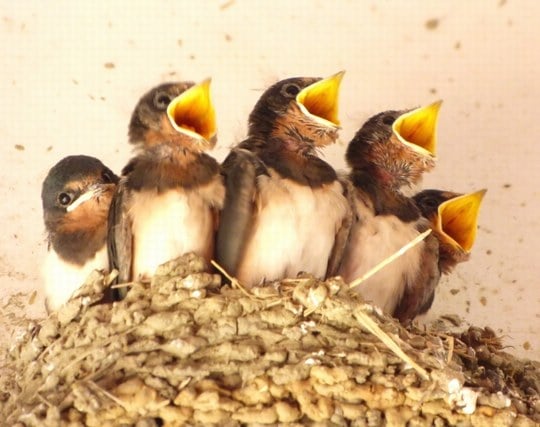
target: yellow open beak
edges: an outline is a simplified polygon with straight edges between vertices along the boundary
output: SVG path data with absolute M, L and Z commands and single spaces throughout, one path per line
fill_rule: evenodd
M 317 122 L 328 127 L 339 127 L 338 111 L 339 91 L 342 79 L 345 72 L 341 71 L 333 75 L 318 81 L 301 90 L 296 97 L 297 102 L 304 114 L 312 118 Z
M 200 140 L 202 138 L 210 142 L 216 134 L 217 130 L 215 110 L 210 95 L 210 87 L 211 79 L 209 78 L 193 86 L 172 100 L 168 106 L 167 113 L 169 119 L 174 129 L 180 132 Z
M 475 241 L 477 229 L 477 222 L 480 206 L 483 198 L 487 190 L 484 189 L 473 193 L 461 195 L 441 203 L 438 209 L 437 223 L 437 227 L 442 236 L 454 247 L 462 250 L 469 254 Z
M 394 121 L 393 130 L 399 140 L 416 151 L 427 156 L 435 157 L 436 153 L 437 135 L 437 125 L 439 112 L 442 101 L 438 101 L 430 105 L 413 110 L 403 114 Z

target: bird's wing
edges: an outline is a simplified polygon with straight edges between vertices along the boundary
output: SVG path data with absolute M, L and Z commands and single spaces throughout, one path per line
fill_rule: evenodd
M 251 229 L 253 216 L 254 200 L 256 193 L 256 177 L 265 171 L 264 166 L 254 153 L 244 149 L 237 148 L 232 150 L 225 160 L 222 165 L 222 173 L 224 177 L 226 193 L 224 204 L 221 214 L 216 246 L 216 258 L 219 264 L 229 273 L 236 274 L 238 265 L 246 246 L 246 242 Z
M 118 186 L 110 207 L 108 222 L 108 240 L 107 244 L 108 250 L 110 268 L 118 270 L 119 274 L 117 280 L 118 283 L 124 283 L 131 280 L 132 254 L 133 245 L 131 223 L 128 212 L 128 201 L 129 195 L 125 183 L 125 179 L 122 179 Z M 125 294 L 125 292 L 121 291 L 119 293 L 122 298 Z
M 406 284 L 403 294 L 394 311 L 393 316 L 397 318 L 403 323 L 407 323 L 413 320 L 415 317 L 428 311 L 433 303 L 436 288 L 439 282 L 441 275 L 439 264 L 439 243 L 437 238 L 432 233 L 424 240 L 424 250 L 422 256 L 422 263 L 419 268 L 418 274 L 413 281 Z M 425 221 L 421 220 L 417 228 L 419 232 L 427 231 L 428 226 Z
M 331 277 L 337 275 L 340 269 L 349 240 L 350 234 L 354 219 L 354 208 L 355 204 L 354 199 L 354 188 L 351 182 L 345 177 L 340 177 L 339 180 L 343 187 L 344 191 L 344 195 L 346 198 L 348 203 L 348 207 L 346 215 L 336 235 L 334 245 L 331 252 L 328 263 L 326 276 Z

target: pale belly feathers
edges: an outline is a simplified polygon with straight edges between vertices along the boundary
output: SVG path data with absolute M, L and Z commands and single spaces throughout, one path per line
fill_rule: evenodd
M 55 251 L 51 250 L 47 253 L 42 272 L 44 280 L 44 288 L 46 299 L 46 303 L 48 310 L 56 310 L 62 305 L 67 302 L 74 292 L 82 285 L 93 270 L 108 270 L 108 263 L 107 248 L 105 244 L 96 254 L 94 257 L 81 266 L 64 261 Z
M 357 198 L 355 208 L 360 219 L 352 228 L 349 242 L 345 253 L 345 257 L 339 272 L 346 282 L 351 282 L 360 277 L 419 235 L 414 222 L 406 223 L 391 215 L 378 216 L 374 215 L 372 208 Z M 387 265 L 365 281 L 355 288 L 363 297 L 367 301 L 381 308 L 384 312 L 392 314 L 405 290 L 405 286 L 415 280 L 419 270 L 425 243 L 421 242 Z
M 188 252 L 194 252 L 210 260 L 213 256 L 215 225 L 215 210 L 221 209 L 224 197 L 224 187 L 220 184 L 212 183 L 204 187 L 192 190 L 176 189 L 159 194 L 148 191 L 133 193 L 129 212 L 132 223 L 133 243 L 133 252 L 132 271 L 134 279 L 147 278 L 152 276 L 159 265 Z
M 257 183 L 253 229 L 237 273 L 238 278 L 243 285 L 250 287 L 257 285 L 264 281 L 270 281 L 288 277 L 294 277 L 301 271 L 307 272 L 324 279 L 329 258 L 335 242 L 335 237 L 347 213 L 347 201 L 342 194 L 342 185 L 337 181 L 314 189 L 308 186 L 301 185 L 272 173 L 271 176 L 259 176 Z

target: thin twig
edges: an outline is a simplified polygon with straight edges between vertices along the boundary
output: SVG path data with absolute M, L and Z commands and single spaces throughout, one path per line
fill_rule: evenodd
M 254 295 L 249 292 L 239 283 L 238 279 L 237 279 L 229 274 L 226 270 L 215 261 L 211 259 L 211 264 L 219 271 L 230 281 L 232 286 L 237 288 L 240 289 L 243 294 L 252 299 L 256 299 Z
M 401 256 L 410 249 L 425 239 L 433 230 L 429 229 L 422 233 L 381 262 L 371 269 L 369 270 L 363 275 L 349 284 L 349 288 L 353 288 L 359 285 L 385 267 L 396 259 Z
M 110 287 L 111 289 L 115 289 L 129 287 L 133 286 L 136 282 L 124 282 L 126 283 L 122 283 L 111 285 Z
M 448 342 L 449 348 L 447 358 L 447 364 L 450 364 L 453 356 L 454 348 L 454 338 L 453 336 L 449 336 L 448 338 Z
M 361 324 L 364 327 L 371 333 L 381 340 L 393 353 L 418 372 L 426 381 L 430 378 L 428 372 L 421 367 L 409 357 L 389 335 L 385 332 L 365 313 L 359 310 L 354 313 L 355 317 Z
M 96 383 L 93 381 L 87 381 L 88 385 L 93 387 L 98 391 L 121 407 L 127 412 L 129 409 L 125 402 L 115 396 L 104 389 Z

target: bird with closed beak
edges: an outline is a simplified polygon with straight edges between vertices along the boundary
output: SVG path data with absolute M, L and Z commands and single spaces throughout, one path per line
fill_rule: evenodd
M 94 270 L 107 270 L 109 265 L 107 254 L 107 219 L 112 198 L 119 178 L 97 158 L 83 155 L 72 155 L 64 158 L 51 168 L 43 183 L 41 194 L 44 220 L 47 237 L 48 251 L 43 267 L 44 290 L 46 299 L 46 307 L 49 312 L 57 309 L 67 301 L 70 297 L 84 282 L 89 274 Z
M 113 267 L 119 270 L 119 282 L 150 279 L 159 265 L 188 252 L 194 252 L 210 261 L 214 254 L 214 245 L 219 213 L 223 203 L 225 191 L 218 162 L 205 152 L 215 147 L 216 139 L 216 119 L 210 92 L 210 79 L 198 83 L 184 82 L 162 84 L 150 90 L 140 99 L 133 112 L 129 126 L 129 142 L 135 145 L 135 155 L 123 169 L 121 180 L 110 211 L 109 253 Z
M 317 155 L 318 150 L 336 141 L 339 129 L 338 110 L 338 94 L 343 71 L 327 78 L 289 78 L 278 82 L 264 92 L 250 114 L 247 139 L 235 147 L 225 160 L 222 166 L 227 191 L 217 239 L 217 261 L 248 288 L 306 272 L 322 278 L 335 273 L 336 260 L 340 259 L 348 233 L 351 215 L 344 188 L 340 182 L 334 169 Z

